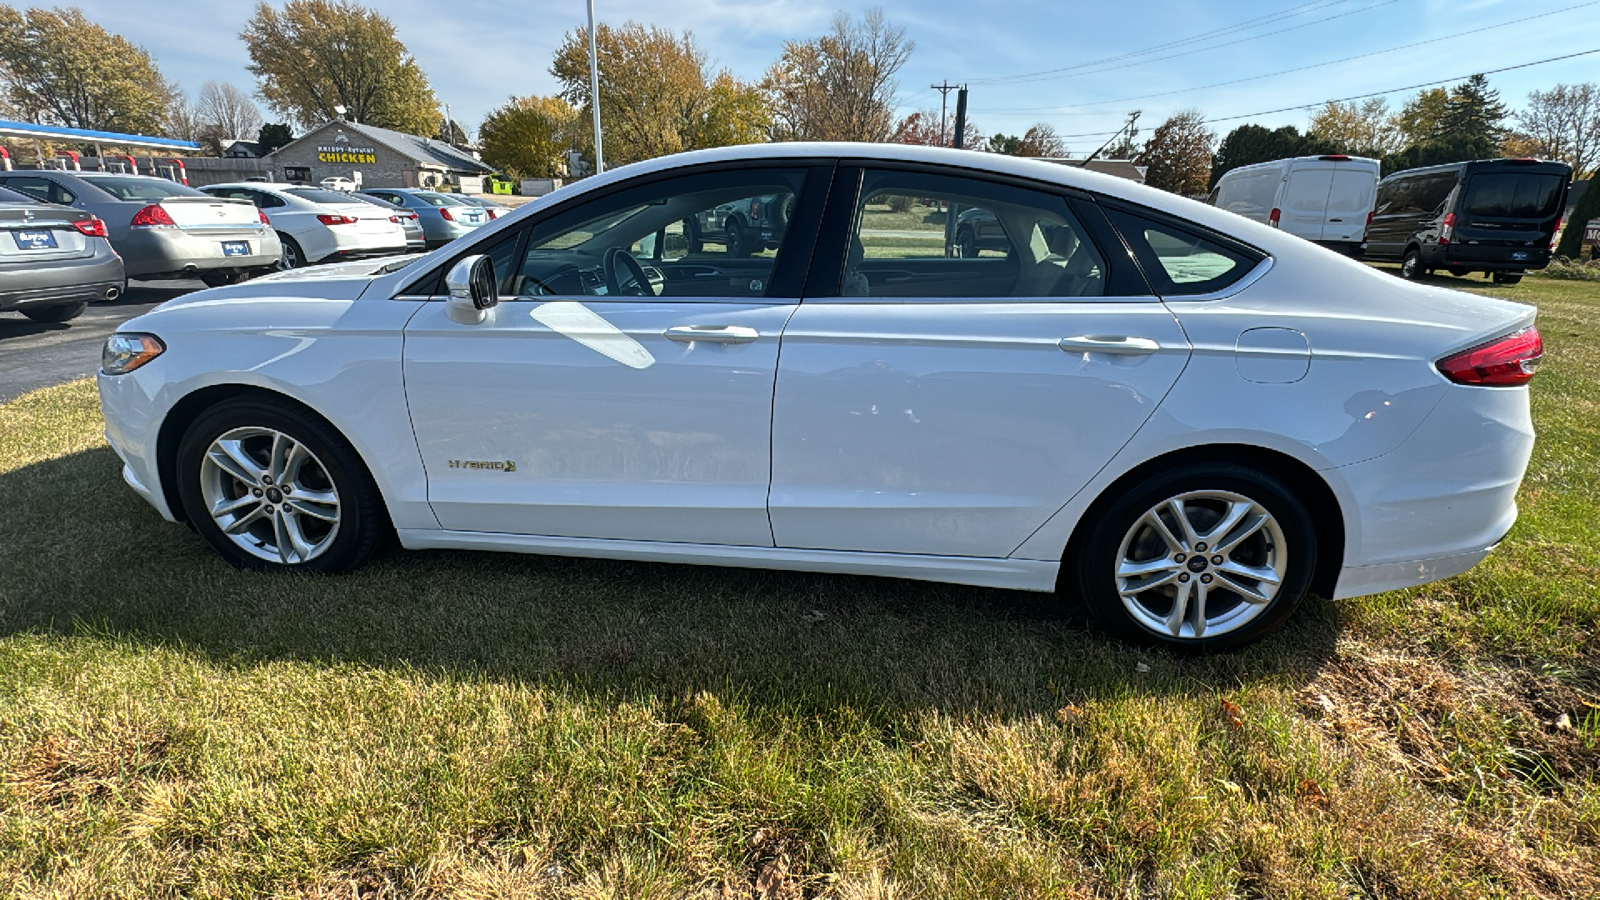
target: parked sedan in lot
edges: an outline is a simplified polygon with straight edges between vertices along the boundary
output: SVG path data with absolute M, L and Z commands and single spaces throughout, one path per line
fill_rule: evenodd
M 126 288 L 123 261 L 111 248 L 103 220 L 78 210 L 39 202 L 27 196 L 0 187 L 0 311 L 16 311 L 38 322 L 63 322 L 80 316 L 89 302 L 100 299 L 115 299 Z
M 0 173 L 0 185 L 42 201 L 75 207 L 104 220 L 112 247 L 123 257 L 127 277 L 146 279 L 199 278 L 210 284 L 222 284 L 276 268 L 280 251 L 276 237 L 258 212 L 242 204 L 222 202 L 198 190 L 158 177 L 110 173 L 20 170 Z
M 487 210 L 467 202 L 460 196 L 419 189 L 375 189 L 362 192 L 415 211 L 418 215 L 424 230 L 428 249 L 436 248 L 468 234 L 492 220 Z
M 445 250 L 412 260 L 344 264 L 181 297 L 122 325 L 106 346 L 99 386 L 107 434 L 130 484 L 167 519 L 187 522 L 234 564 L 279 571 L 339 571 L 360 563 L 391 528 L 407 548 L 460 548 L 855 573 L 1060 592 L 1120 637 L 1200 650 L 1237 646 L 1276 631 L 1310 592 L 1337 599 L 1425 583 L 1471 569 L 1508 531 L 1533 441 L 1528 385 L 1543 351 L 1532 307 L 1404 282 L 1260 223 L 1120 179 L 1029 160 L 887 144 L 782 144 L 701 151 L 625 166 L 560 189 Z M 861 229 L 863 208 L 915 199 L 991 211 L 1013 250 L 1005 256 L 956 257 L 946 245 Z M 683 222 L 757 196 L 793 201 L 790 225 L 772 257 L 688 245 Z
M 463 202 L 483 209 L 487 211 L 491 220 L 498 218 L 513 211 L 512 207 L 494 200 L 467 194 L 453 195 Z
M 282 268 L 293 268 L 312 263 L 403 253 L 406 249 L 406 235 L 397 214 L 377 208 L 348 194 L 310 186 L 276 183 L 235 183 L 209 186 L 203 189 L 209 195 L 248 201 L 260 209 L 262 217 L 277 233 L 281 243 Z
M 426 248 L 426 240 L 419 216 L 416 212 L 371 195 L 357 192 L 349 194 L 351 198 L 371 204 L 387 211 L 399 220 L 405 235 L 407 252 L 423 252 Z

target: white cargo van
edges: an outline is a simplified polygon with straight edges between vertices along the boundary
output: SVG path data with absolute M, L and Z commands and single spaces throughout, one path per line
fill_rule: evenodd
M 1208 199 L 1213 205 L 1268 224 L 1348 255 L 1359 255 L 1369 214 L 1373 209 L 1379 173 L 1379 160 L 1337 154 L 1277 160 L 1233 169 L 1221 178 Z

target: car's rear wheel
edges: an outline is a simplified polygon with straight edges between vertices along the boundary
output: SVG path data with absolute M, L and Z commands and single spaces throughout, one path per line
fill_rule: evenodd
M 1277 630 L 1307 595 L 1317 559 L 1317 535 L 1307 508 L 1286 485 L 1268 473 L 1232 463 L 1190 464 L 1150 477 L 1116 498 L 1091 526 L 1094 530 L 1074 560 L 1077 585 L 1092 615 L 1109 632 L 1123 639 L 1184 649 L 1226 650 L 1253 642 Z
M 737 221 L 730 220 L 726 226 L 726 247 L 728 255 L 734 257 L 741 257 L 748 256 L 751 252 L 744 230 Z
M 1402 278 L 1413 280 L 1420 278 L 1425 273 L 1419 251 L 1413 247 L 1405 253 L 1400 269 L 1400 274 Z
M 280 232 L 281 254 L 280 259 L 281 267 L 285 269 L 292 269 L 306 265 L 307 261 L 301 248 L 293 238 Z
M 209 287 L 219 287 L 237 283 L 243 279 L 242 273 L 232 272 L 226 272 L 213 270 L 204 272 L 200 275 L 200 280 Z
M 978 251 L 975 234 L 972 229 L 964 227 L 958 231 L 956 241 L 959 254 L 962 258 L 972 258 L 978 256 Z
M 362 562 L 376 546 L 386 526 L 376 484 L 353 447 L 329 425 L 285 402 L 253 398 L 225 402 L 202 413 L 189 427 L 178 447 L 176 478 L 183 509 L 198 532 L 230 562 L 246 568 L 328 573 L 346 570 Z

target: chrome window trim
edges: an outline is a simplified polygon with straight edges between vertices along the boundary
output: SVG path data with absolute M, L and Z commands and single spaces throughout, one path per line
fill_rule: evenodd
M 1223 289 L 1209 293 L 1192 295 L 1182 294 L 1161 295 L 1160 299 L 1166 302 L 1173 303 L 1207 302 L 1229 298 L 1241 292 L 1258 281 L 1272 268 L 1274 260 L 1272 256 L 1268 255 L 1262 258 L 1249 272 Z

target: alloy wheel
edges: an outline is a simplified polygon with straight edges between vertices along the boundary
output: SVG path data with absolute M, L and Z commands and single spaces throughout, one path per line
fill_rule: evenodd
M 1224 491 L 1195 491 L 1174 496 L 1158 503 L 1137 519 L 1124 537 L 1116 557 L 1115 586 L 1129 615 L 1146 629 L 1176 639 L 1210 638 L 1243 628 L 1262 614 L 1276 597 L 1288 567 L 1288 548 L 1280 522 L 1264 507 L 1245 495 Z
M 224 536 L 245 552 L 264 561 L 288 565 L 309 562 L 327 551 L 338 535 L 341 519 L 339 494 L 325 465 L 304 444 L 284 432 L 264 427 L 240 427 L 228 431 L 215 438 L 206 450 L 200 472 L 200 492 L 207 511 Z

